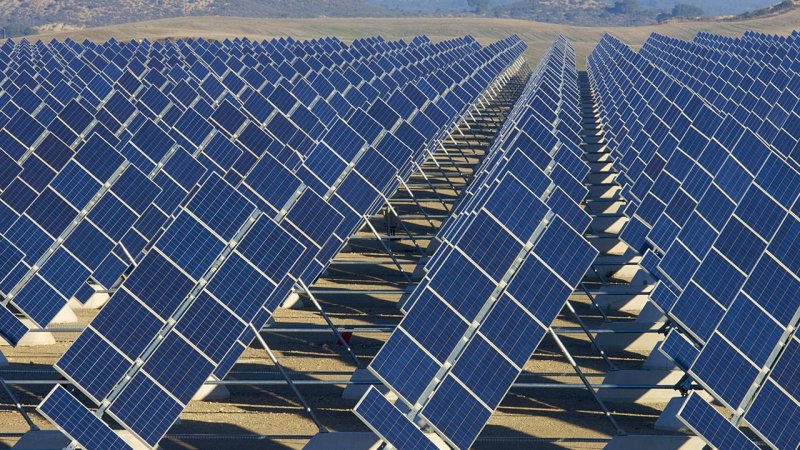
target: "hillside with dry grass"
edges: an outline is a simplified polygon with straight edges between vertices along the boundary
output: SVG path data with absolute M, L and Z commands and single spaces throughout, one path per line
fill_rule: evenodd
M 749 30 L 780 34 L 787 34 L 800 26 L 800 10 L 795 9 L 784 13 L 761 18 L 736 21 L 715 21 L 679 22 L 637 27 L 579 27 L 510 19 L 465 18 L 354 18 L 276 19 L 260 19 L 229 17 L 191 17 L 157 20 L 78 30 L 53 31 L 29 37 L 27 39 L 63 39 L 68 37 L 101 41 L 114 37 L 118 39 L 160 39 L 186 37 L 202 37 L 216 39 L 244 36 L 256 39 L 290 36 L 300 39 L 307 39 L 325 36 L 335 36 L 347 41 L 364 36 L 381 35 L 390 39 L 407 38 L 420 34 L 426 34 L 433 39 L 444 39 L 469 33 L 482 42 L 489 42 L 516 33 L 524 39 L 529 47 L 527 56 L 536 61 L 560 32 L 566 34 L 576 47 L 579 65 L 605 32 L 612 33 L 635 48 L 641 45 L 653 31 L 684 39 L 691 39 L 699 30 L 734 36 Z

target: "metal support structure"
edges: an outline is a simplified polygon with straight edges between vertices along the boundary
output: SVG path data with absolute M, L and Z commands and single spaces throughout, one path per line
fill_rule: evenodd
M 34 424 L 14 393 L 13 392 L 4 379 L 0 378 L 0 384 L 8 395 L 16 408 L 29 427 L 30 431 L 38 431 L 39 427 Z
M 608 366 L 611 371 L 617 370 L 612 361 L 608 357 L 602 348 L 597 342 L 593 335 L 589 330 L 582 319 L 574 308 L 569 300 L 566 301 L 566 306 L 574 316 L 580 327 L 584 330 L 586 335 L 589 339 L 591 343 L 596 349 L 599 353 Z
M 584 387 L 589 391 L 602 410 L 604 414 L 612 424 L 618 435 L 625 435 L 625 432 L 618 423 L 604 403 L 599 397 L 595 391 L 596 387 L 592 386 L 581 369 L 559 337 L 557 333 L 552 328 L 548 328 L 548 331 L 551 335 L 562 352 L 578 375 L 582 382 Z
M 420 246 L 415 238 L 405 224 L 400 218 L 395 208 L 389 203 L 387 198 L 386 205 L 387 209 L 396 217 L 398 222 L 410 240 L 411 240 L 415 247 L 417 252 L 421 257 L 425 257 L 425 252 Z M 370 218 L 366 218 L 367 222 Z
M 431 227 L 431 228 L 435 228 L 435 226 L 429 215 L 422 206 L 408 186 L 407 184 L 401 177 L 397 176 L 397 178 L 401 185 L 406 191 L 414 202 L 424 217 Z M 401 217 L 398 213 L 398 221 Z
M 302 289 L 310 299 L 328 325 L 353 359 L 357 368 L 361 369 L 364 367 L 357 356 L 342 335 L 339 330 L 329 317 L 315 297 L 306 285 L 302 280 L 298 280 L 298 283 Z
M 583 282 L 581 282 L 580 285 L 581 290 L 587 295 L 592 305 L 596 308 L 603 318 L 603 322 L 609 322 L 610 320 L 605 312 L 599 305 L 596 301 L 596 297 L 592 294 Z
M 283 367 L 278 361 L 271 349 L 255 327 L 251 324 L 248 325 L 255 334 L 256 338 L 265 350 L 273 364 L 279 371 L 286 382 L 291 388 L 300 401 L 303 407 L 308 413 L 318 428 L 320 433 L 324 433 L 328 432 L 327 428 L 320 422 L 313 410 L 306 401 L 293 381 Z
M 419 173 L 423 178 L 426 182 L 431 190 L 437 198 L 439 203 L 441 203 L 446 212 L 450 213 L 450 209 L 447 204 L 436 189 L 431 183 L 429 179 L 424 171 L 419 164 L 413 163 Z
M 366 223 L 372 232 L 379 241 L 392 260 L 399 271 L 407 283 L 411 284 L 412 281 L 408 274 L 403 270 L 402 266 L 397 259 L 394 253 L 374 227 L 371 223 L 367 217 Z

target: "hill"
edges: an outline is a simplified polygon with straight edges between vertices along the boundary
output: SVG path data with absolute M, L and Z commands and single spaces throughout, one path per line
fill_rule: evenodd
M 384 15 L 399 15 L 403 13 L 367 3 L 361 0 L 101 0 L 1 0 L 0 5 L 0 26 L 7 25 L 11 28 L 28 27 L 59 28 L 65 26 L 69 28 L 99 26 L 154 19 L 191 16 L 208 16 L 212 15 L 279 18 L 286 17 L 302 18 L 307 17 L 333 16 L 346 17 Z
M 677 3 L 699 4 L 707 15 L 739 13 L 745 11 L 752 13 L 779 0 L 746 0 L 735 2 L 725 0 L 466 0 L 314 0 L 1 0 L 0 5 L 0 25 L 10 36 L 30 34 L 43 31 L 85 28 L 159 19 L 198 16 L 217 16 L 267 18 L 363 17 L 448 16 L 525 19 L 551 23 L 594 26 L 623 26 L 653 24 L 661 18 L 668 17 L 672 7 Z
M 426 34 L 433 39 L 443 39 L 470 33 L 482 42 L 489 42 L 515 33 L 520 35 L 529 46 L 527 57 L 536 61 L 559 33 L 564 33 L 571 39 L 577 51 L 579 64 L 584 64 L 585 57 L 605 32 L 611 33 L 635 48 L 641 45 L 653 31 L 683 39 L 692 39 L 699 30 L 735 36 L 749 30 L 780 34 L 788 34 L 800 24 L 800 10 L 794 9 L 785 13 L 753 19 L 733 21 L 693 21 L 634 27 L 612 27 L 604 28 L 567 26 L 521 20 L 467 17 L 451 18 L 369 18 L 259 19 L 228 17 L 194 17 L 157 20 L 78 30 L 54 31 L 28 37 L 28 39 L 63 39 L 68 37 L 101 41 L 114 37 L 118 39 L 159 39 L 185 37 L 202 37 L 214 39 L 242 36 L 259 39 L 287 36 L 304 39 L 326 36 L 336 36 L 346 41 L 365 36 L 380 35 L 390 39 L 407 38 L 420 34 Z

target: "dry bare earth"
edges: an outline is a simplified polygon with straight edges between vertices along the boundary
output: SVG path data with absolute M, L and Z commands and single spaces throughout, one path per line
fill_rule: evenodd
M 120 39 L 158 39 L 182 37 L 200 37 L 218 39 L 246 36 L 253 39 L 265 39 L 282 36 L 291 36 L 298 39 L 335 36 L 347 41 L 359 37 L 381 35 L 389 39 L 406 38 L 420 34 L 426 34 L 433 39 L 445 39 L 470 33 L 482 42 L 490 42 L 515 33 L 520 35 L 529 46 L 527 58 L 534 63 L 560 33 L 566 34 L 576 47 L 579 66 L 585 64 L 585 58 L 605 32 L 611 33 L 635 48 L 641 45 L 653 31 L 679 38 L 690 39 L 700 30 L 728 35 L 739 35 L 748 30 L 779 34 L 786 34 L 800 27 L 800 10 L 793 10 L 786 13 L 758 19 L 726 22 L 686 22 L 637 27 L 578 27 L 511 19 L 461 18 L 360 18 L 264 19 L 225 17 L 189 17 L 148 21 L 71 31 L 60 31 L 32 36 L 27 39 L 63 39 L 67 37 L 103 41 L 113 37 Z

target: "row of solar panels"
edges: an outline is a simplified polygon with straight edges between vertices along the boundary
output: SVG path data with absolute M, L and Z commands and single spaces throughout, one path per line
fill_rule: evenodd
M 675 326 L 659 348 L 709 393 L 734 413 L 729 421 L 697 395 L 691 393 L 678 416 L 715 448 L 758 448 L 737 426 L 744 424 L 771 448 L 796 449 L 800 443 L 800 371 L 800 341 L 795 334 L 800 316 L 800 200 L 800 154 L 796 149 L 800 131 L 796 37 L 785 39 L 751 33 L 741 39 L 719 38 L 704 34 L 690 43 L 653 34 L 638 54 L 611 36 L 605 36 L 589 58 L 589 72 L 602 117 L 630 220 L 621 233 L 624 240 L 643 254 L 642 266 L 659 280 L 650 298 Z
M 416 159 L 397 159 L 419 149 L 427 138 L 443 136 L 454 119 L 468 106 L 486 80 L 461 76 L 469 69 L 489 65 L 494 70 L 506 63 L 491 53 L 512 44 L 509 40 L 482 49 L 472 38 L 415 46 L 437 52 L 418 60 L 404 50 L 387 50 L 412 62 L 340 89 L 333 87 L 325 94 L 306 95 L 307 79 L 324 80 L 323 70 L 293 75 L 291 79 L 280 78 L 276 86 L 266 83 L 260 92 L 248 85 L 246 96 L 226 89 L 219 100 L 210 101 L 200 88 L 181 103 L 167 85 L 128 92 L 119 83 L 103 97 L 108 101 L 95 110 L 83 107 L 84 94 L 72 100 L 47 127 L 21 109 L 3 130 L 29 144 L 16 160 L 19 166 L 0 194 L 0 251 L 3 255 L 0 286 L 6 308 L 0 308 L 0 333 L 13 344 L 19 341 L 29 328 L 11 314 L 21 312 L 40 327 L 46 326 L 73 295 L 85 300 L 93 291 L 87 280 L 114 289 L 129 268 L 138 264 L 198 184 L 214 172 L 233 185 L 247 184 L 253 192 L 249 197 L 263 209 L 279 211 L 292 194 L 288 186 L 273 188 L 276 178 L 268 176 L 271 168 L 260 162 L 266 154 L 293 172 L 322 197 L 339 181 L 339 175 L 365 145 L 374 143 L 375 165 L 394 163 L 402 176 L 408 176 L 425 155 L 415 154 Z M 149 110 L 147 92 L 166 98 L 165 105 Z M 361 217 L 340 207 L 348 228 L 355 227 Z M 18 133 L 17 122 L 37 127 L 34 135 Z M 330 76 L 353 69 L 347 62 L 330 70 Z M 390 85 L 396 87 L 384 92 L 373 87 Z M 329 244 L 326 254 L 336 251 L 336 244 Z M 105 112 L 118 119 L 102 121 Z M 352 63 L 362 64 L 375 58 L 369 57 Z M 109 106 L 113 104 L 126 106 L 119 111 Z M 377 142 L 388 129 L 392 135 Z M 351 180 L 354 190 L 361 184 Z
M 318 93 L 310 102 L 312 108 L 339 94 L 361 89 L 364 101 L 327 119 L 318 138 L 291 139 L 306 128 L 293 124 L 292 113 L 305 104 L 291 94 L 293 82 L 314 78 L 314 72 L 278 83 L 291 101 L 270 102 L 254 90 L 244 102 L 228 91 L 226 100 L 213 106 L 209 115 L 185 109 L 213 129 L 209 133 L 252 155 L 248 166 L 240 174 L 232 157 L 228 171 L 198 170 L 186 192 L 179 195 L 157 230 L 133 253 L 123 238 L 139 229 L 144 214 L 124 225 L 131 227 L 119 242 L 101 249 L 111 255 L 122 246 L 131 268 L 103 309 L 54 366 L 99 408 L 92 414 L 65 389 L 57 386 L 38 409 L 86 449 L 128 448 L 101 418 L 110 417 L 149 446 L 156 446 L 202 383 L 210 377 L 221 380 L 294 287 L 312 284 L 343 245 L 436 148 L 463 116 L 471 111 L 491 86 L 508 78 L 507 72 L 519 67 L 525 45 L 515 36 L 484 47 L 467 38 L 436 44 L 421 42 L 414 49 L 430 47 L 436 54 L 402 67 L 424 68 L 431 61 L 436 67 L 419 71 L 384 94 L 366 86 L 401 72 L 395 69 L 324 96 Z M 108 143 L 98 152 L 95 134 L 80 146 L 68 162 L 105 181 L 97 192 L 78 181 L 57 183 L 63 169 L 46 189 L 53 198 L 66 199 L 64 192 L 95 193 L 70 223 L 77 229 L 86 223 L 97 224 L 91 216 L 114 217 L 113 209 L 100 208 L 110 192 L 122 200 L 128 192 L 145 211 L 157 205 L 165 191 L 157 181 L 182 151 L 184 164 L 205 169 L 197 156 L 208 147 L 191 147 L 193 154 L 172 142 L 149 163 L 153 168 L 136 176 L 155 188 L 147 199 L 140 185 L 119 181 L 138 166 Z M 36 279 L 52 288 L 48 267 L 58 252 L 73 254 L 73 230 L 57 239 L 46 263 L 28 266 Z M 151 144 L 170 134 L 166 115 L 156 119 L 142 141 Z M 73 274 L 57 261 L 61 280 L 84 283 L 86 273 Z M 277 120 L 297 129 L 289 137 L 269 129 Z M 263 138 L 250 150 L 244 144 L 246 133 L 258 133 Z M 264 99 L 258 104 L 270 108 L 266 121 L 258 118 L 263 111 L 249 101 L 258 96 Z M 190 172 L 180 169 L 165 175 L 176 179 Z M 409 57 L 403 49 L 387 51 Z M 106 168 L 98 177 L 94 166 Z M 296 142 L 308 142 L 307 148 L 295 146 Z
M 583 236 L 590 219 L 580 206 L 588 191 L 582 183 L 590 168 L 580 157 L 581 112 L 573 49 L 565 37 L 560 36 L 537 66 L 456 209 L 437 235 L 439 245 L 425 267 L 425 275 L 403 306 L 406 315 L 368 367 L 399 399 L 394 403 L 372 386 L 354 410 L 377 435 L 396 448 L 437 448 L 423 432 L 435 432 L 452 447 L 466 449 L 471 446 L 551 326 L 561 309 L 598 254 Z

